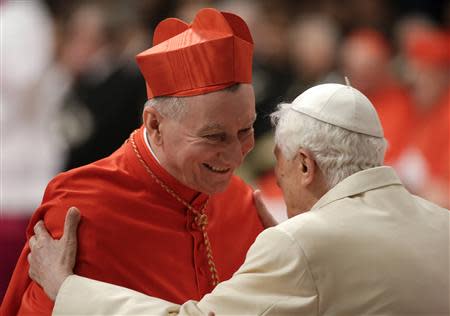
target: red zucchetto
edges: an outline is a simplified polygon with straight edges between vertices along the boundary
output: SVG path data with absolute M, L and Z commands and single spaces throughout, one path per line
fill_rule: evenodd
M 169 18 L 159 23 L 154 32 L 153 47 L 137 55 L 136 59 L 140 69 L 146 80 L 148 99 L 159 96 L 190 96 L 203 94 L 223 89 L 236 83 L 251 83 L 252 77 L 252 65 L 253 41 L 247 25 L 240 17 L 235 14 L 217 11 L 216 9 L 207 8 L 199 11 L 191 25 L 175 18 Z

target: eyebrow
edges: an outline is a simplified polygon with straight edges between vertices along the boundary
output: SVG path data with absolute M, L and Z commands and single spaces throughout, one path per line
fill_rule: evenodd
M 218 123 L 210 123 L 205 126 L 199 131 L 200 133 L 212 130 L 223 130 L 224 128 L 224 126 Z M 252 125 L 256 121 L 257 115 L 256 113 L 255 115 L 250 123 Z
M 220 130 L 224 128 L 223 125 L 216 123 L 212 123 L 210 124 L 209 124 L 203 127 L 200 131 L 201 132 L 203 132 L 211 130 Z

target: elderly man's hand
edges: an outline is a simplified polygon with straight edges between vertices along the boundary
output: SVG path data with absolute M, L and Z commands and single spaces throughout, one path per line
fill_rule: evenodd
M 73 269 L 75 264 L 77 247 L 77 229 L 80 218 L 80 213 L 77 208 L 71 207 L 67 213 L 64 226 L 64 233 L 60 240 L 55 240 L 50 236 L 45 227 L 43 221 L 39 221 L 34 228 L 35 235 L 30 238 L 29 243 L 31 251 L 27 258 L 30 265 L 29 272 L 30 277 L 42 287 L 51 300 L 55 300 L 57 294 L 64 280 L 73 273 Z
M 253 192 L 253 196 L 258 213 L 259 216 L 264 228 L 267 228 L 278 225 L 278 223 L 269 211 L 265 205 L 262 199 L 261 192 L 260 190 L 256 190 Z

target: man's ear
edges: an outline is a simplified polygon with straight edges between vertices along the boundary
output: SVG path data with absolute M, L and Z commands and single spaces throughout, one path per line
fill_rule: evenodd
M 154 107 L 146 106 L 143 112 L 143 123 L 147 130 L 148 135 L 151 140 L 151 143 L 157 145 L 162 145 L 161 124 L 164 118 Z
M 296 158 L 297 159 L 299 164 L 298 167 L 300 168 L 299 172 L 303 175 L 301 179 L 302 184 L 307 185 L 311 184 L 316 176 L 317 176 L 317 166 L 311 152 L 302 148 L 300 148 L 297 153 Z

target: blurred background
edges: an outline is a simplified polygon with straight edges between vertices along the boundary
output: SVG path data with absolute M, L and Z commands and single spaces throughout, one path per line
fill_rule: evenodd
M 153 29 L 159 21 L 167 17 L 177 17 L 190 22 L 201 7 L 213 7 L 238 14 L 249 24 L 255 43 L 254 72 L 253 76 L 258 117 L 255 127 L 256 146 L 238 173 L 251 184 L 261 189 L 269 207 L 280 220 L 284 219 L 284 204 L 273 174 L 274 161 L 272 132 L 268 116 L 281 101 L 290 101 L 312 85 L 328 82 L 344 83 L 344 75 L 373 102 L 380 116 L 389 145 L 385 163 L 394 167 L 410 191 L 449 208 L 450 34 L 450 4 L 443 0 L 302 0 L 179 1 L 171 0 L 92 0 L 88 1 L 46 0 L 0 0 L 1 36 L 1 109 L 0 192 L 1 206 L 0 229 L 0 302 L 3 297 L 11 273 L 25 240 L 25 229 L 32 212 L 40 204 L 47 182 L 59 172 L 86 164 L 107 156 L 120 146 L 141 123 L 141 112 L 146 99 L 145 83 L 134 60 L 135 55 L 151 46 Z

